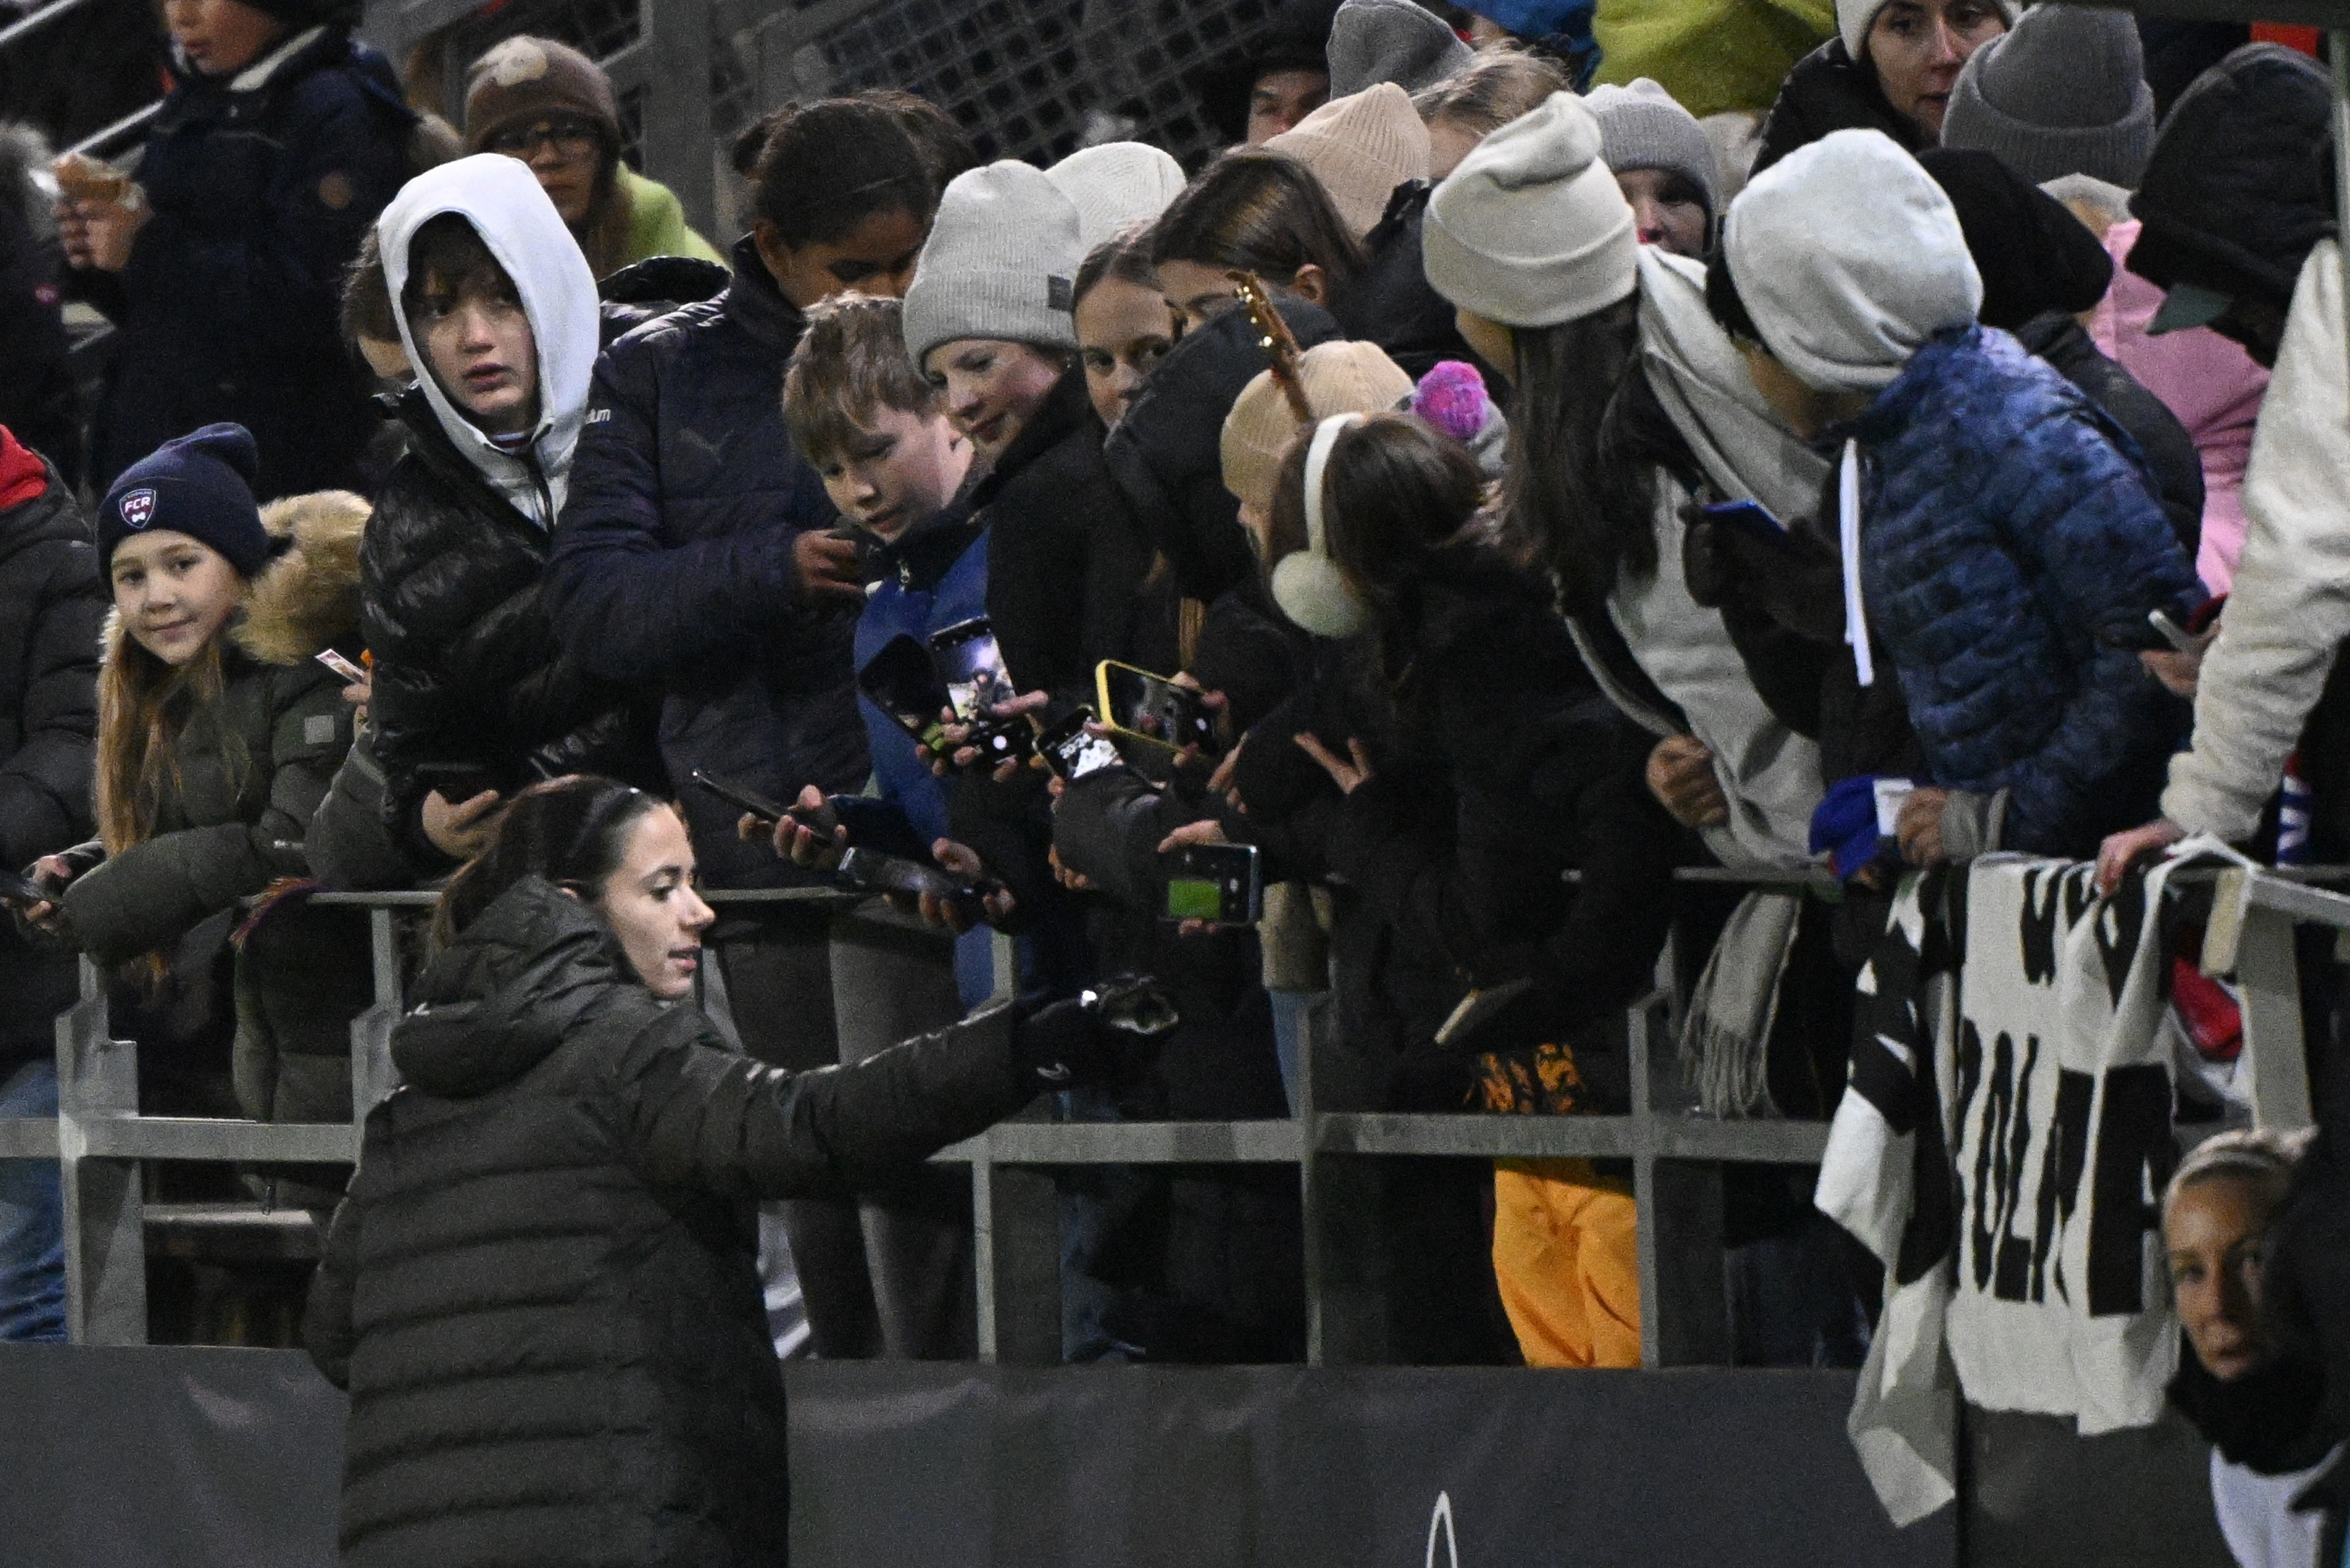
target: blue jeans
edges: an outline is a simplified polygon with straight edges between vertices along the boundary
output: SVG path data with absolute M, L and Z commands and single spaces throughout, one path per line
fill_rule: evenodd
M 58 1168 L 55 1161 L 0 1160 L 0 1342 L 64 1342 L 66 1334 L 62 1210 Z M 45 1055 L 0 1073 L 0 1118 L 55 1116 L 58 1105 L 55 1060 Z

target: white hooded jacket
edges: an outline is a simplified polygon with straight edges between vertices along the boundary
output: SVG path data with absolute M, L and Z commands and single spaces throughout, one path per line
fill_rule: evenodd
M 407 182 L 377 223 L 378 240 L 401 339 L 426 398 L 452 443 L 522 514 L 550 531 L 567 493 L 568 468 L 583 421 L 594 363 L 599 349 L 599 301 L 592 274 L 575 239 L 525 164 L 501 154 L 477 154 L 439 166 Z M 405 309 L 398 307 L 410 273 L 410 247 L 418 230 L 433 218 L 451 212 L 464 217 L 513 281 L 537 348 L 540 416 L 528 445 L 518 453 L 501 449 L 466 418 L 430 372 Z

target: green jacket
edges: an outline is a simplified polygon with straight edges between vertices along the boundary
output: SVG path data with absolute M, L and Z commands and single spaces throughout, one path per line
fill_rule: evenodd
M 679 198 L 664 185 L 633 171 L 623 162 L 617 171 L 618 187 L 629 210 L 624 253 L 618 265 L 626 265 L 656 256 L 686 256 L 726 265 L 729 259 L 687 223 Z

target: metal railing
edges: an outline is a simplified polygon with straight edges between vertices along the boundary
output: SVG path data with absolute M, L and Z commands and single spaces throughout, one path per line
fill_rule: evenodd
M 1399 1157 L 1628 1160 L 1636 1195 L 1644 1366 L 1721 1365 L 1730 1361 L 1720 1193 L 1724 1164 L 1816 1165 L 1828 1134 L 1825 1122 L 1717 1120 L 1679 1109 L 1669 1064 L 1657 1050 L 1669 999 L 1660 990 L 1632 1006 L 1627 1021 L 1632 1108 L 1624 1116 L 1424 1115 L 1326 1108 L 1315 1086 L 1329 1043 L 1310 1031 L 1293 1117 L 1266 1120 L 1107 1123 L 1010 1120 L 934 1158 L 970 1168 L 980 1354 L 983 1361 L 1046 1366 L 1060 1360 L 1059 1222 L 1053 1170 L 1090 1165 L 1295 1166 L 1304 1203 L 1308 1365 L 1371 1365 L 1385 1360 L 1384 1304 L 1360 1241 L 1375 1220 L 1375 1162 Z M 57 1020 L 59 1116 L 55 1119 L 0 1119 L 0 1158 L 57 1158 L 63 1183 L 69 1337 L 82 1345 L 145 1343 L 145 1231 L 140 1162 L 195 1159 L 266 1167 L 354 1161 L 360 1130 L 355 1124 L 285 1124 L 138 1115 L 136 1047 L 111 1037 L 101 976 L 85 959 L 81 1001 Z M 2217 876 L 2203 960 L 2209 972 L 2234 972 L 2241 989 L 2251 1100 L 2262 1125 L 2297 1126 L 2310 1119 L 2293 928 L 2306 921 L 2350 931 L 2350 898 L 2264 871 L 2226 870 Z M 396 1085 L 389 1041 L 403 1007 L 399 920 L 431 906 L 432 893 L 318 894 L 317 903 L 368 909 L 375 1002 L 352 1023 L 351 1086 L 359 1118 Z M 868 903 L 834 922 L 835 944 L 902 932 L 903 919 Z M 780 902 L 852 903 L 828 888 L 713 894 L 723 911 Z M 998 983 L 1010 984 L 1009 941 L 998 937 Z M 1685 880 L 1739 880 L 1699 871 Z

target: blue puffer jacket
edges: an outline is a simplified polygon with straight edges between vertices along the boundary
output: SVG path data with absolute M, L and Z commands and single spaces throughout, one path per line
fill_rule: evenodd
M 364 378 L 339 339 L 341 280 L 366 232 L 408 176 L 407 141 L 417 122 L 384 57 L 331 26 L 301 35 L 233 78 L 189 76 L 174 86 L 149 132 L 137 175 L 152 210 L 120 275 L 85 276 L 85 292 L 117 324 L 119 348 L 107 377 L 95 425 L 90 477 L 95 489 L 166 441 L 213 421 L 238 421 L 252 431 L 260 452 L 259 498 L 359 484 L 358 456 L 377 426 Z
M 810 880 L 761 845 L 737 839 L 734 808 L 686 784 L 698 767 L 786 803 L 809 784 L 829 793 L 856 792 L 868 774 L 867 734 L 858 714 L 851 659 L 853 614 L 806 606 L 792 551 L 800 533 L 836 523 L 819 477 L 794 448 L 780 418 L 782 374 L 803 325 L 746 238 L 736 246 L 734 278 L 723 295 L 658 317 L 612 343 L 598 360 L 541 593 L 567 653 L 594 675 L 662 691 L 661 752 L 685 810 L 703 876 L 717 887 L 774 886 Z
M 1973 327 L 1937 337 L 1847 431 L 1864 448 L 1862 582 L 1876 644 L 1897 669 L 1936 784 L 1979 792 L 2009 791 L 2003 847 L 2073 857 L 2094 854 L 2104 834 L 2155 816 L 2166 759 L 2189 717 L 2126 650 L 2104 646 L 2098 632 L 2138 632 L 2157 607 L 2184 621 L 2205 597 L 2126 437 L 2060 376 L 2001 331 Z

